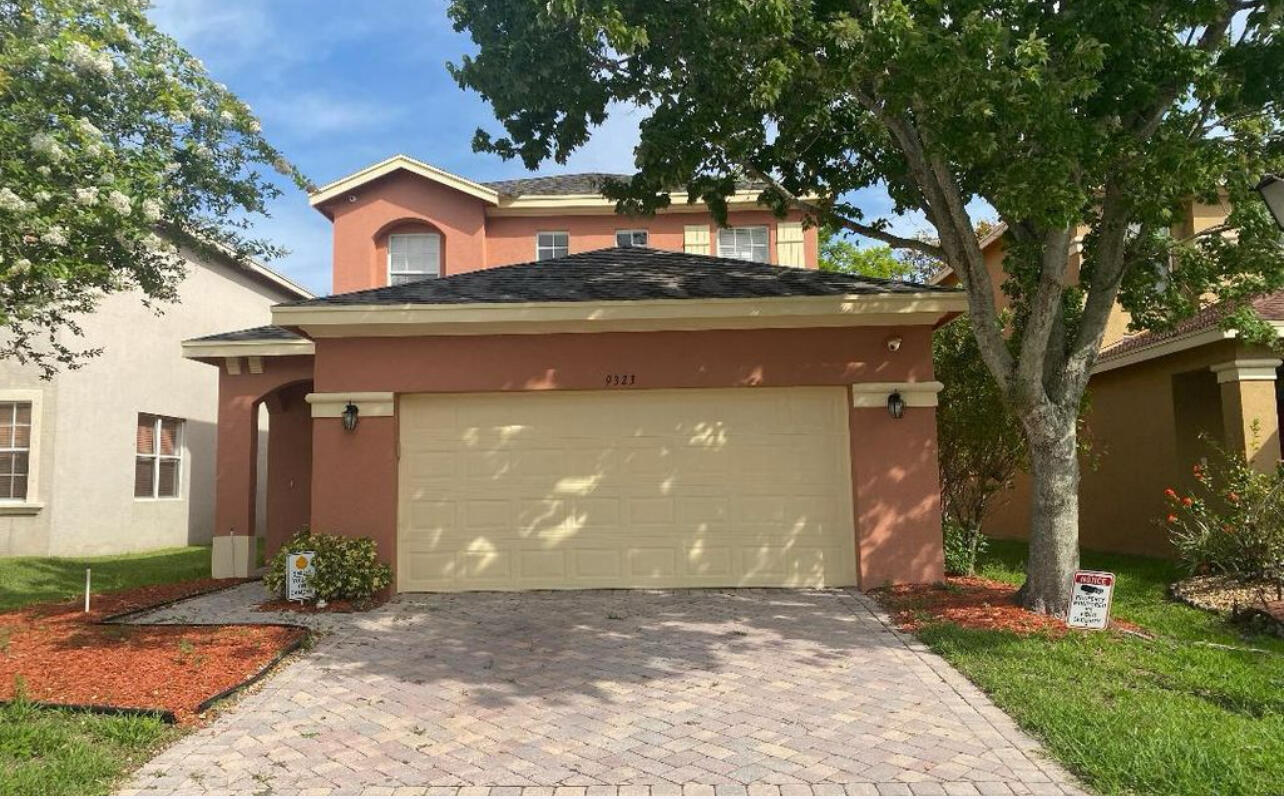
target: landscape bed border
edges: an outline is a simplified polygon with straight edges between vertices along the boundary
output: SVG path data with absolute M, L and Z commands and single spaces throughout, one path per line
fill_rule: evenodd
M 311 643 L 315 631 L 306 625 L 283 622 L 149 622 L 141 623 L 124 621 L 129 617 L 164 609 L 189 600 L 232 589 L 251 582 L 263 582 L 258 578 L 232 579 L 225 584 L 207 587 L 179 597 L 115 613 L 88 623 L 97 626 L 177 627 L 217 628 L 226 627 L 280 628 L 298 630 L 303 634 L 284 647 L 270 660 L 244 680 L 231 686 L 204 700 L 195 707 L 195 714 L 204 713 L 218 703 L 235 695 L 261 681 L 287 657 Z M 19 702 L 41 709 L 76 711 L 103 715 L 153 717 L 171 726 L 179 723 L 175 711 L 162 708 L 131 707 L 99 704 L 60 703 L 16 698 L 0 701 L 0 707 L 7 707 Z

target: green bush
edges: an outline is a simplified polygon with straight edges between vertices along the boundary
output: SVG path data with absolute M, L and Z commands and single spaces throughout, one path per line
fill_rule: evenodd
M 376 543 L 369 537 L 356 538 L 341 535 L 313 533 L 305 527 L 287 541 L 271 560 L 264 581 L 269 591 L 284 598 L 287 584 L 287 559 L 290 552 L 315 551 L 312 563 L 316 572 L 307 580 L 318 598 L 325 600 L 357 600 L 368 599 L 391 584 L 392 574 L 391 567 L 378 559 Z
M 974 574 L 979 556 L 985 552 L 988 547 L 988 540 L 982 533 L 979 525 L 968 525 L 947 516 L 943 519 L 944 553 L 946 574 L 954 576 L 970 576 Z
M 1163 492 L 1171 508 L 1163 523 L 1181 562 L 1193 573 L 1225 574 L 1244 582 L 1270 581 L 1284 586 L 1284 467 L 1270 473 L 1259 472 L 1243 457 L 1215 449 L 1215 455 L 1207 466 L 1198 464 L 1193 467 L 1194 490 L 1187 496 L 1170 487 Z

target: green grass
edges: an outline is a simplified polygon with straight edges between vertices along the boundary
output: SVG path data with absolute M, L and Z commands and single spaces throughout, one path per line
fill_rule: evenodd
M 210 547 L 194 546 L 124 555 L 82 558 L 62 558 L 30 557 L 0 558 L 0 612 L 35 602 L 64 599 L 83 595 L 86 568 L 92 569 L 92 590 L 96 593 L 149 585 L 210 577 Z
M 1166 586 L 1180 576 L 1175 564 L 1151 558 L 1083 553 L 1083 567 L 1113 571 L 1118 575 L 1113 613 L 1157 635 L 1155 642 L 1106 633 L 1074 633 L 1061 639 L 962 629 L 950 624 L 930 625 L 919 636 L 983 689 L 1025 728 L 1040 737 L 1050 752 L 1097 792 L 1163 794 L 1278 794 L 1284 791 L 1284 640 L 1248 633 L 1211 615 L 1165 599 Z M 1019 583 L 1024 579 L 1025 544 L 997 541 L 979 569 L 983 576 Z
M 108 793 L 120 776 L 136 768 L 161 746 L 181 733 L 158 719 L 148 717 L 110 716 L 74 711 L 43 709 L 21 702 L 0 706 L 0 795 L 68 795 Z

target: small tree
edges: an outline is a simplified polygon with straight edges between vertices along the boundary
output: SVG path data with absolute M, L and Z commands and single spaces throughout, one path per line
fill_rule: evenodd
M 129 0 L 0 0 L 0 329 L 0 357 L 35 364 L 49 377 L 61 366 L 74 367 L 95 349 L 77 349 L 65 333 L 80 335 L 76 316 L 92 311 L 103 295 L 137 288 L 148 303 L 174 300 L 185 266 L 174 242 L 217 248 L 238 258 L 276 255 L 276 249 L 247 235 L 248 214 L 260 213 L 281 190 L 259 170 L 278 171 L 302 187 L 302 178 L 263 137 L 249 108 L 207 75 L 202 64 L 153 27 L 144 14 L 147 4 Z
M 818 232 L 819 244 L 818 265 L 821 270 L 839 272 L 896 280 L 923 280 L 926 276 L 922 266 L 894 252 L 892 248 L 886 245 L 861 246 L 843 230 L 833 225 L 821 225 Z
M 946 517 L 947 535 L 955 538 L 946 547 L 955 551 L 960 571 L 970 574 L 983 544 L 982 521 L 996 493 L 1010 485 L 1017 472 L 1026 462 L 1026 451 L 1019 423 L 1005 404 L 999 388 L 980 356 L 979 349 L 967 319 L 962 317 L 946 325 L 934 333 L 933 358 L 936 377 L 944 384 L 937 409 L 938 441 L 943 510 Z

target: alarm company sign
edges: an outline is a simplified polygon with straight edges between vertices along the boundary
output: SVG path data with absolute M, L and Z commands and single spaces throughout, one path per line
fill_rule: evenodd
M 1113 573 L 1097 571 L 1076 571 L 1073 577 L 1069 611 L 1067 622 L 1069 627 L 1088 629 L 1104 629 L 1108 624 L 1115 577 Z
M 308 579 L 316 572 L 312 562 L 315 552 L 311 551 L 291 552 L 287 554 L 287 599 L 291 601 L 301 601 L 315 598 L 315 591 L 308 583 Z

